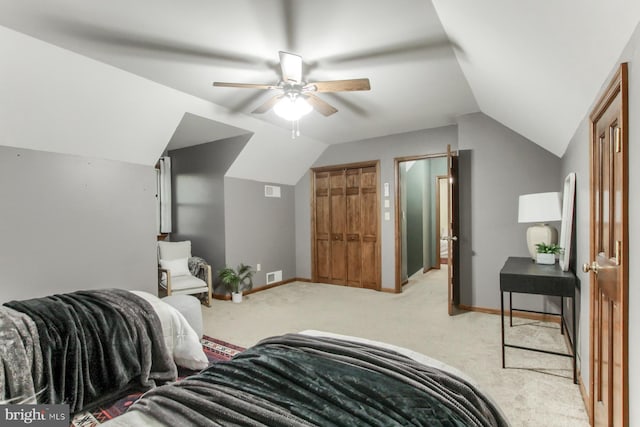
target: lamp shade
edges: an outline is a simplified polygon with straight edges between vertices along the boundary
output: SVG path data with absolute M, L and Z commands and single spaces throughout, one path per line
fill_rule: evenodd
M 551 221 L 557 221 L 561 220 L 561 197 L 559 192 L 548 192 L 544 193 L 540 193 L 528 194 L 519 196 L 518 223 L 543 223 Z

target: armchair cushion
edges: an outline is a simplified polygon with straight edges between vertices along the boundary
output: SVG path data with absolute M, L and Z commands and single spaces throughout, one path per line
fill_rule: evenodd
M 167 260 L 171 260 L 191 257 L 191 241 L 186 241 L 172 242 L 158 241 L 158 259 Z
M 171 279 L 171 286 L 172 292 L 177 293 L 183 293 L 188 290 L 194 292 L 205 292 L 208 290 L 208 286 L 206 282 L 196 277 L 190 275 L 186 276 L 186 275 L 174 277 L 172 274 Z
M 188 258 L 179 258 L 177 259 L 160 259 L 159 261 L 160 267 L 169 270 L 171 274 L 172 278 L 179 276 L 186 276 L 184 275 L 192 276 L 188 264 Z

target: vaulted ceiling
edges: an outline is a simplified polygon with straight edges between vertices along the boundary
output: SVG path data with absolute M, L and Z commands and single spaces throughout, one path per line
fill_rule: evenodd
M 640 19 L 640 3 L 636 0 L 565 0 L 561 2 L 497 0 L 322 0 L 129 0 L 65 0 L 45 1 L 3 0 L 0 4 L 0 25 L 161 85 L 213 105 L 201 114 L 188 107 L 170 124 L 172 134 L 154 134 L 155 148 L 132 162 L 150 163 L 170 141 L 174 147 L 214 140 L 244 132 L 253 133 L 256 142 L 265 131 L 271 140 L 288 137 L 290 124 L 272 112 L 254 116 L 249 112 L 273 95 L 266 91 L 212 87 L 212 81 L 223 81 L 276 84 L 278 80 L 278 50 L 290 51 L 303 56 L 306 81 L 369 77 L 372 90 L 317 95 L 340 110 L 329 118 L 314 112 L 300 120 L 302 140 L 314 147 L 309 154 L 315 156 L 327 145 L 456 123 L 456 117 L 479 110 L 560 157 Z M 101 99 L 116 83 L 108 81 L 96 79 L 82 90 L 87 99 Z M 32 81 L 34 93 L 47 92 L 55 81 Z M 15 56 L 0 58 L 4 65 L 22 55 L 6 46 L 13 36 L 6 36 L 4 50 Z M 258 159 L 264 152 L 248 143 L 247 157 Z M 220 123 L 212 126 L 184 113 L 200 115 Z M 0 143 L 20 145 L 14 134 Z M 135 90 L 127 89 L 129 96 L 135 96 Z

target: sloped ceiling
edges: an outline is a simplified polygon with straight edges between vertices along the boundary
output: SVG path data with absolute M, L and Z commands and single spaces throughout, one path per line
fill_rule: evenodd
M 268 0 L 112 0 L 107 2 L 72 0 L 41 2 L 6 0 L 0 2 L 0 69 L 3 94 L 0 107 L 0 144 L 152 164 L 169 143 L 183 145 L 226 137 L 228 132 L 248 132 L 254 135 L 230 170 L 231 176 L 285 183 L 295 182 L 327 145 L 455 123 L 456 117 L 479 110 L 555 154 L 561 155 L 640 19 L 640 3 L 636 0 L 566 0 L 562 2 L 478 0 L 330 0 L 320 1 Z M 271 95 L 260 91 L 211 87 L 212 81 L 277 83 L 277 51 L 288 50 L 303 55 L 307 81 L 370 77 L 372 91 L 320 95 L 340 110 L 329 118 L 313 112 L 300 121 L 302 136 L 291 141 L 289 124 L 271 113 L 252 116 L 249 112 Z M 208 126 L 195 117 L 215 121 Z
M 221 140 L 249 133 L 247 130 L 215 121 L 186 112 L 171 138 L 166 150 L 174 150 L 191 146 L 212 142 L 211 135 L 215 135 L 216 140 Z
M 221 135 L 228 134 L 230 127 L 253 135 L 235 162 L 227 172 L 230 176 L 294 185 L 327 145 L 303 135 L 292 141 L 287 130 L 245 115 L 231 114 L 226 108 L 49 44 L 0 26 L 0 145 L 61 153 L 150 165 L 154 165 L 173 136 L 194 137 L 180 125 L 188 112 L 186 122 L 192 124 L 192 130 L 223 130 L 215 135 L 199 135 L 211 141 L 219 140 Z M 193 115 L 226 126 L 203 125 Z M 260 158 L 249 167 L 245 164 L 247 159 Z M 269 161 L 265 162 L 265 149 L 270 154 Z M 204 139 L 192 139 L 195 144 Z
M 474 0 L 432 0 L 448 35 L 459 43 L 465 54 L 457 53 L 458 61 L 470 85 L 481 111 L 555 154 L 561 157 L 580 122 L 585 116 L 640 20 L 640 0 L 606 0 L 523 1 L 501 0 L 480 1 Z

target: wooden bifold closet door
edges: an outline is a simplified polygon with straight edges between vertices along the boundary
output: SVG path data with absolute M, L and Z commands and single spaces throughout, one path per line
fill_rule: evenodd
M 314 281 L 356 287 L 361 287 L 378 290 L 380 285 L 379 215 L 378 170 L 378 162 L 317 168 L 312 170 L 312 275 Z

